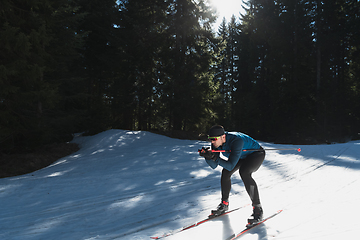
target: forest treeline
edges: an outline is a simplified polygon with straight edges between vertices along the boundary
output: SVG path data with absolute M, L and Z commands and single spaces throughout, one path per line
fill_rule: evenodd
M 308 143 L 338 142 L 357 138 L 360 131 L 360 6 L 359 0 L 315 0 L 311 1 L 295 0 L 243 0 L 245 13 L 239 18 L 224 19 L 218 29 L 213 30 L 216 14 L 207 1 L 199 0 L 33 0 L 29 1 L 1 0 L 0 16 L 0 151 L 7 153 L 31 150 L 46 143 L 69 141 L 73 133 L 84 132 L 91 134 L 112 128 L 169 132 L 181 131 L 203 133 L 213 124 L 223 124 L 227 130 L 243 131 L 260 140 L 295 144 Z

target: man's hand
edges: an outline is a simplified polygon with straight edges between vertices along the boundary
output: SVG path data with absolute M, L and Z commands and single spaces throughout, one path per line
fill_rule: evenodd
M 199 155 L 203 157 L 207 160 L 211 160 L 216 161 L 219 155 L 219 153 L 217 152 L 212 152 L 209 147 L 205 148 L 206 147 L 202 147 L 202 149 L 199 149 Z

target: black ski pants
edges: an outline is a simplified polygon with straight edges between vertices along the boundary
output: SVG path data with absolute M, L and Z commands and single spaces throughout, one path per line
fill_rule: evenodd
M 233 170 L 229 171 L 224 168 L 223 167 L 221 179 L 222 201 L 228 201 L 231 188 L 231 178 L 232 174 L 238 170 L 247 192 L 251 199 L 253 207 L 260 205 L 260 201 L 258 189 L 257 185 L 255 181 L 252 176 L 252 173 L 257 171 L 263 162 L 265 157 L 265 151 L 256 151 L 249 155 L 244 159 L 240 159 L 236 166 L 235 166 Z

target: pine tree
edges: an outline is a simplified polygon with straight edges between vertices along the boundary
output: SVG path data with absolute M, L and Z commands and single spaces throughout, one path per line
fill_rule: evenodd
M 226 20 L 224 17 L 218 29 L 218 37 L 219 41 L 218 46 L 219 50 L 219 56 L 217 56 L 217 60 L 214 66 L 215 71 L 214 72 L 214 84 L 218 85 L 219 97 L 214 103 L 215 104 L 214 108 L 218 115 L 218 123 L 227 126 L 226 120 L 229 116 L 226 115 L 227 109 L 229 109 L 229 102 L 227 93 L 230 91 L 227 89 L 227 85 L 229 68 L 229 58 L 227 45 L 229 38 L 229 32 Z
M 245 128 L 261 137 L 266 137 L 270 139 L 288 137 L 290 131 L 293 138 L 298 134 L 293 129 L 299 129 L 303 126 L 309 127 L 311 116 L 311 100 L 314 96 L 311 92 L 311 78 L 312 68 L 305 66 L 311 58 L 311 33 L 308 29 L 308 19 L 301 4 L 293 1 L 247 1 L 247 14 L 242 16 L 241 31 L 239 41 L 239 82 L 237 86 L 237 105 L 234 110 L 239 112 L 236 116 Z M 255 120 L 243 120 L 244 114 Z M 245 100 L 249 104 L 244 104 Z M 261 120 L 265 117 L 266 121 Z
M 172 2 L 172 7 L 169 16 L 171 16 L 167 33 L 169 40 L 168 50 L 166 52 L 169 63 L 166 71 L 169 78 L 164 81 L 164 88 L 168 92 L 164 92 L 164 96 L 170 100 L 170 104 L 166 107 L 169 111 L 169 129 L 178 130 L 193 130 L 200 126 L 199 122 L 204 121 L 211 116 L 209 107 L 212 93 L 211 84 L 212 79 L 210 65 L 212 64 L 214 52 L 214 43 L 213 34 L 210 27 L 214 19 L 206 2 L 202 1 L 177 0 Z
M 158 120 L 154 115 L 158 108 L 158 86 L 160 83 L 160 69 L 163 62 L 161 58 L 161 50 L 166 44 L 166 40 L 167 36 L 163 33 L 166 25 L 166 13 L 168 6 L 166 2 L 162 1 L 129 1 L 124 4 L 123 16 L 120 25 L 124 46 L 122 48 L 125 54 L 124 56 L 127 60 L 128 69 L 126 69 L 129 78 L 123 80 L 129 82 L 128 86 L 132 93 L 131 100 L 136 110 L 133 114 L 135 119 L 133 127 L 144 130 L 151 129 L 154 124 Z M 134 88 L 131 90 L 130 81 Z
M 358 2 L 354 1 L 340 0 L 338 1 L 314 1 L 315 10 L 314 13 L 314 22 L 313 29 L 316 43 L 317 65 L 317 93 L 318 112 L 317 116 L 318 132 L 318 137 L 325 141 L 332 141 L 341 138 L 345 135 L 353 135 L 349 130 L 349 117 L 353 111 L 350 106 L 351 104 L 349 100 L 346 96 L 349 94 L 348 90 L 351 86 L 348 81 L 351 77 L 348 73 L 350 61 L 350 50 L 352 47 L 351 40 L 354 35 L 353 25 L 359 11 Z
M 51 126 L 49 126 L 49 118 L 51 118 L 51 111 L 54 107 L 58 98 L 57 91 L 57 84 L 50 77 L 55 70 L 53 63 L 54 59 L 51 54 L 53 48 L 52 43 L 56 34 L 52 32 L 52 27 L 56 24 L 53 18 L 54 12 L 59 9 L 54 10 L 53 2 L 44 0 L 39 0 L 28 3 L 22 3 L 10 1 L 4 1 L 4 5 L 0 12 L 0 20 L 1 24 L 0 29 L 0 66 L 1 72 L 0 77 L 1 89 L 0 97 L 1 101 L 0 104 L 1 134 L 0 138 L 2 150 L 10 151 L 14 150 L 18 151 L 30 149 L 52 138 L 51 133 Z
M 107 129 L 110 125 L 109 117 L 110 115 L 110 85 L 115 77 L 117 66 L 117 48 L 116 29 L 115 24 L 117 20 L 118 8 L 118 4 L 113 0 L 92 0 L 90 1 L 78 0 L 77 3 L 79 7 L 79 13 L 84 15 L 83 19 L 77 27 L 76 32 L 84 34 L 84 39 L 82 51 L 80 53 L 82 57 L 82 67 L 84 70 L 82 75 L 86 84 L 85 86 L 87 98 L 87 110 L 90 119 L 86 122 L 86 126 L 90 132 L 95 133 Z

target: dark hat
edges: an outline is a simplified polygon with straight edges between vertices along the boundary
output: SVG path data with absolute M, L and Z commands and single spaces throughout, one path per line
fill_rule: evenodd
M 219 125 L 214 125 L 216 126 L 212 126 L 209 131 L 208 136 L 211 137 L 216 137 L 221 136 L 226 133 L 225 132 L 225 131 L 223 127 Z

